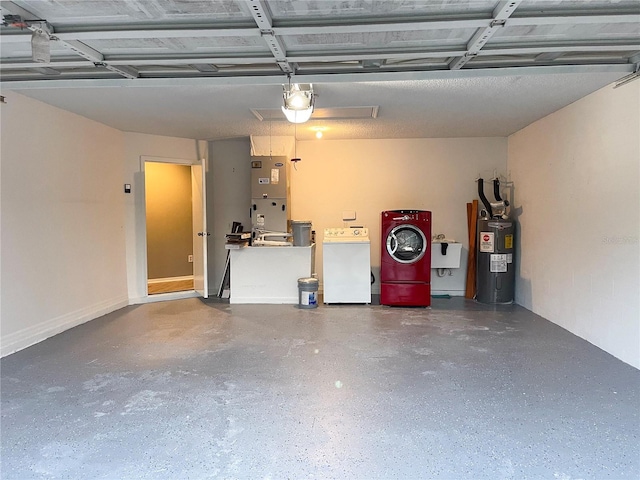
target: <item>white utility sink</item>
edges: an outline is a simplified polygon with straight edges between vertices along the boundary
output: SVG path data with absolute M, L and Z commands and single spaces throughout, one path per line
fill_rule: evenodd
M 440 239 L 432 242 L 431 257 L 431 269 L 448 268 L 459 268 L 461 256 L 462 244 L 453 240 Z M 442 244 L 444 243 L 448 244 L 445 255 L 442 254 Z

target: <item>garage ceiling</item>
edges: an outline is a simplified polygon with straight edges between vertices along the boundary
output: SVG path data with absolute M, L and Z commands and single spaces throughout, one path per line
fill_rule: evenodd
M 326 128 L 326 138 L 380 138 L 504 136 L 612 82 L 637 72 L 640 61 L 640 2 L 636 0 L 436 0 L 126 0 L 27 0 L 0 2 L 3 18 L 0 39 L 1 88 L 9 102 L 11 89 L 125 131 L 204 139 L 266 134 L 285 135 L 294 132 L 280 111 L 282 88 L 289 74 L 295 83 L 314 83 L 317 109 L 311 121 L 297 127 L 297 138 L 311 138 L 313 128 Z M 42 32 L 49 39 L 51 59 L 45 63 L 32 60 L 32 32 Z

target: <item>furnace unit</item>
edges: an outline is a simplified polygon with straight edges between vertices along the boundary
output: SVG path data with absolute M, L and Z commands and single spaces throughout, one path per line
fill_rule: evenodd
M 251 208 L 252 230 L 254 239 L 258 233 L 271 232 L 288 232 L 288 222 L 290 218 L 289 208 L 290 191 L 288 179 L 288 163 L 286 157 L 278 156 L 262 156 L 258 157 L 251 157 Z

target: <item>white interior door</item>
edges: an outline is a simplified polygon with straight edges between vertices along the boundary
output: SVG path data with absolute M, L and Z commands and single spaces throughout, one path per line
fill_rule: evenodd
M 206 168 L 205 160 L 203 157 L 201 165 L 193 165 L 191 169 L 192 175 L 193 247 L 193 264 L 194 290 L 204 298 L 208 298 L 207 252 L 207 238 L 209 234 L 207 230 L 206 211 L 206 188 L 205 184 L 206 180 L 205 176 Z

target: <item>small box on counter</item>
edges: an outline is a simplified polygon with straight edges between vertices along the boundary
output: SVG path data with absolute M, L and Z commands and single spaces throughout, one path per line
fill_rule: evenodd
M 238 233 L 230 233 L 226 234 L 226 239 L 227 243 L 237 243 L 248 242 L 251 237 L 251 233 L 249 232 L 242 232 Z
M 251 232 L 241 232 L 237 233 L 230 233 L 226 234 L 226 240 L 225 249 L 234 249 L 241 248 L 247 246 L 251 237 Z

